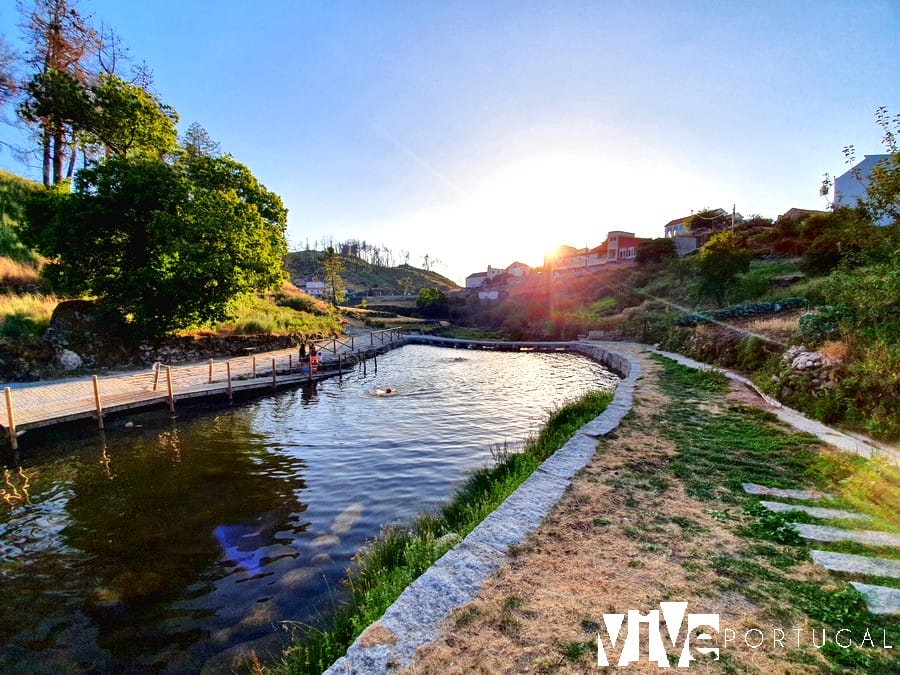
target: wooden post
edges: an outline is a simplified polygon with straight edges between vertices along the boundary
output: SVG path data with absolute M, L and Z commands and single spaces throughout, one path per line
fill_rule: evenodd
M 293 372 L 293 368 L 292 355 L 290 352 L 288 355 L 288 371 L 291 375 Z
M 338 358 L 339 382 L 342 382 L 342 354 L 338 354 Z
M 277 388 L 277 382 L 276 375 L 277 377 L 276 364 L 276 360 L 274 357 L 271 359 L 272 373 L 272 384 L 273 390 Z
M 252 377 L 255 379 L 257 375 L 256 368 L 256 356 L 252 356 Z
M 377 350 L 376 350 L 373 356 L 375 371 L 376 376 L 377 374 Z
M 161 365 L 159 361 L 157 361 L 154 368 L 154 372 L 153 391 L 157 390 L 159 376 L 160 366 Z
M 93 390 L 98 422 L 98 426 L 100 430 L 104 429 L 103 415 L 101 401 L 98 379 L 96 375 L 92 375 Z
M 213 382 L 213 365 L 214 361 L 213 358 L 209 358 L 209 375 L 208 382 L 211 383 Z
M 166 366 L 168 395 L 169 405 L 169 410 L 170 414 L 174 414 L 175 409 L 174 404 L 174 396 L 172 380 L 171 373 L 171 366 Z
M 231 365 L 229 359 L 226 363 L 227 389 L 228 399 L 230 403 L 233 401 L 232 387 L 231 376 Z
M 15 424 L 14 412 L 11 394 L 11 390 L 8 386 L 4 388 L 8 417 L 8 428 L 11 447 L 14 451 L 18 449 L 18 445 Z

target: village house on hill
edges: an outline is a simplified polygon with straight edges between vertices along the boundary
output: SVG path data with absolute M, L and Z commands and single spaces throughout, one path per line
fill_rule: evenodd
M 596 271 L 605 265 L 613 263 L 633 263 L 636 257 L 638 245 L 648 239 L 635 236 L 633 232 L 617 231 L 611 231 L 604 242 L 600 245 L 591 249 L 586 248 L 578 249 L 568 246 L 560 246 L 551 254 L 544 257 L 544 272 L 549 273 L 556 277 L 572 274 L 588 273 Z
M 720 208 L 695 213 L 669 221 L 664 227 L 664 237 L 674 241 L 677 255 L 682 256 L 701 248 L 715 234 L 740 225 L 743 221 L 743 216 L 735 211 L 729 213 Z

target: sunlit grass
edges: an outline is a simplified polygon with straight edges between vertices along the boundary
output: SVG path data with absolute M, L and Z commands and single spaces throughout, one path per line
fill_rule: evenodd
M 33 338 L 39 338 L 49 325 L 52 314 L 59 301 L 55 296 L 38 294 L 0 294 L 0 338 L 12 339 Z
M 230 320 L 181 332 L 180 334 L 257 335 L 281 335 L 300 334 L 324 336 L 340 335 L 342 331 L 340 318 L 330 306 L 301 292 L 294 287 L 287 285 L 282 291 L 261 296 L 245 295 L 233 301 L 230 307 L 232 316 Z
M 33 264 L 22 262 L 6 256 L 0 256 L 0 286 L 12 286 L 37 285 L 41 283 L 39 268 Z

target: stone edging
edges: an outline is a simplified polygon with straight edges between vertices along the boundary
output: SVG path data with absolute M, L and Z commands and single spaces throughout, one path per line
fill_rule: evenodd
M 575 474 L 585 466 L 595 452 L 598 438 L 615 429 L 631 408 L 635 384 L 640 374 L 640 363 L 633 357 L 613 350 L 615 346 L 581 343 L 572 345 L 573 350 L 596 360 L 623 378 L 617 386 L 613 400 L 605 411 L 584 426 L 561 448 L 549 458 L 492 513 L 461 542 L 445 554 L 407 588 L 385 612 L 381 619 L 365 630 L 340 658 L 325 673 L 331 675 L 350 673 L 385 673 L 390 669 L 409 665 L 418 648 L 436 640 L 440 634 L 440 623 L 454 609 L 472 600 L 488 577 L 510 559 L 507 553 L 510 546 L 522 543 L 530 532 L 535 530 L 568 488 Z
M 812 434 L 821 440 L 844 452 L 856 454 L 867 459 L 875 458 L 900 467 L 900 450 L 876 442 L 871 439 L 861 439 L 854 435 L 839 431 L 808 417 L 799 411 L 786 406 L 766 395 L 747 378 L 727 369 L 700 362 L 680 354 L 655 349 L 655 352 L 688 367 L 701 370 L 718 370 L 730 379 L 741 383 L 751 388 L 765 400 L 772 408 L 771 412 L 784 422 L 799 430 Z

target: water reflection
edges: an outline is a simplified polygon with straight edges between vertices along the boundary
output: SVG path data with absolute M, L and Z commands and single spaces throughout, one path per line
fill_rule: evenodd
M 231 408 L 203 410 L 171 420 L 164 415 L 135 416 L 128 428 L 43 445 L 26 454 L 25 481 L 11 473 L 7 479 L 20 495 L 31 495 L 0 512 L 0 588 L 6 601 L 0 605 L 0 672 L 67 672 L 165 669 L 170 672 L 227 671 L 232 652 L 248 645 L 261 654 L 278 650 L 286 634 L 277 630 L 282 621 L 316 622 L 334 605 L 341 576 L 359 547 L 386 523 L 404 521 L 444 500 L 471 469 L 489 462 L 491 444 L 518 440 L 542 422 L 550 408 L 612 378 L 596 365 L 569 355 L 448 354 L 446 350 L 407 347 L 379 358 L 379 368 L 264 398 Z M 373 389 L 396 389 L 395 397 L 371 396 Z

